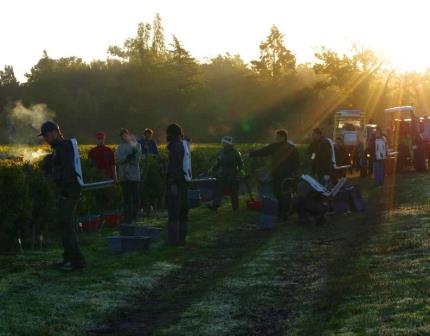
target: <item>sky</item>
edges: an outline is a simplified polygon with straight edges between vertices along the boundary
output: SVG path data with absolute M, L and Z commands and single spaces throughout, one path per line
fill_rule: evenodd
M 323 45 L 340 52 L 349 52 L 353 43 L 373 49 L 383 58 L 391 62 L 397 69 L 405 71 L 424 71 L 430 63 L 430 0 L 302 0 L 298 1 L 286 0 L 138 0 L 1 0 L 0 5 L 0 69 L 5 65 L 13 65 L 18 79 L 24 81 L 24 76 L 38 60 L 45 48 L 51 58 L 77 56 L 87 61 L 95 59 L 106 59 L 108 45 L 121 45 L 127 37 L 135 36 L 138 22 L 152 22 L 155 13 L 159 12 L 163 20 L 167 40 L 171 41 L 171 35 L 175 34 L 194 57 L 203 62 L 222 53 L 240 54 L 246 62 L 257 58 L 259 43 L 268 35 L 271 26 L 275 23 L 285 36 L 285 44 L 296 56 L 299 62 L 314 62 L 313 54 Z

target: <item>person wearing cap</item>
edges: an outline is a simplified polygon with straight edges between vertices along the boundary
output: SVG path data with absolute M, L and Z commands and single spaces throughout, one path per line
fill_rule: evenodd
M 148 128 L 146 128 L 143 133 L 143 136 L 138 142 L 141 146 L 143 156 L 152 155 L 156 156 L 160 154 L 159 153 L 158 148 L 156 143 L 153 139 L 153 135 L 154 133 L 152 129 Z
M 88 154 L 88 159 L 92 162 L 93 166 L 97 169 L 106 177 L 110 179 L 116 179 L 116 175 L 115 162 L 114 152 L 112 149 L 105 145 L 106 138 L 106 134 L 103 132 L 97 132 L 95 136 L 97 142 L 97 146 L 91 149 Z
M 170 124 L 166 130 L 166 138 L 168 143 L 167 147 L 168 151 L 167 182 L 168 216 L 168 245 L 183 245 L 186 243 L 188 212 L 188 184 L 185 177 L 184 164 L 185 151 L 183 139 L 183 132 L 181 127 L 176 124 Z
M 260 149 L 249 152 L 249 157 L 271 157 L 271 172 L 274 196 L 278 199 L 278 218 L 285 222 L 288 218 L 291 204 L 290 194 L 285 192 L 285 187 L 292 188 L 293 186 L 293 180 L 297 178 L 300 162 L 299 153 L 295 145 L 288 140 L 288 134 L 286 130 L 281 129 L 276 131 L 276 141 Z
M 231 198 L 232 210 L 237 211 L 239 207 L 239 180 L 240 176 L 243 171 L 243 161 L 240 152 L 236 150 L 232 136 L 224 136 L 221 142 L 223 147 L 218 153 L 215 164 L 210 170 L 215 173 L 217 180 L 215 197 L 211 209 L 217 209 L 221 204 L 222 196 L 226 191 L 230 194 Z
M 49 157 L 50 163 L 45 165 L 47 175 L 52 179 L 56 187 L 57 206 L 56 209 L 57 213 L 56 217 L 59 230 L 64 251 L 62 262 L 55 264 L 63 270 L 74 270 L 84 268 L 86 265 L 85 258 L 81 252 L 76 230 L 75 215 L 80 196 L 80 188 L 74 166 L 74 151 L 71 141 L 64 138 L 59 127 L 55 122 L 49 121 L 42 123 L 40 136 L 52 147 L 52 153 Z
M 121 142 L 115 152 L 115 160 L 117 168 L 117 175 L 121 188 L 123 196 L 124 214 L 124 221 L 127 225 L 136 221 L 140 205 L 140 195 L 139 184 L 141 179 L 140 164 L 141 154 L 142 156 L 141 147 L 136 141 L 133 135 L 126 129 L 120 129 L 120 136 Z

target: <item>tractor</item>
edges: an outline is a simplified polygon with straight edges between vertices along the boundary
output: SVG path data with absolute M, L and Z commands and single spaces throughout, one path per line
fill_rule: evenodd
M 418 116 L 416 115 L 414 106 L 401 106 L 384 109 L 386 130 L 386 134 L 388 138 L 389 147 L 394 148 L 397 161 L 397 171 L 403 171 L 412 167 L 417 171 L 423 171 L 427 170 L 426 165 L 426 159 L 430 152 L 430 116 Z

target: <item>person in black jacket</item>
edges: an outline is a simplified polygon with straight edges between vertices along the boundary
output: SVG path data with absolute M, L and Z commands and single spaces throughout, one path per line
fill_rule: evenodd
M 222 139 L 222 143 L 223 147 L 218 154 L 214 165 L 210 170 L 216 174 L 217 181 L 216 186 L 216 195 L 211 209 L 217 209 L 221 204 L 222 196 L 225 191 L 229 191 L 231 197 L 232 209 L 236 212 L 239 208 L 239 182 L 240 176 L 243 170 L 243 161 L 240 152 L 235 148 L 232 136 L 224 136 Z
M 319 128 L 315 128 L 312 133 L 313 141 L 308 148 L 308 152 L 311 156 L 312 161 L 311 168 L 311 175 L 318 180 L 324 184 L 328 182 L 333 171 L 333 159 L 332 146 L 328 139 L 323 136 L 322 132 Z
M 335 148 L 335 155 L 336 165 L 339 166 L 345 166 L 350 164 L 350 161 L 349 156 L 347 152 L 347 148 L 345 147 L 343 139 L 341 137 L 337 137 L 335 141 L 334 150 Z M 346 169 L 342 169 L 344 170 L 335 171 L 335 177 L 338 178 L 345 177 L 346 175 Z
M 183 136 L 182 128 L 176 124 L 170 124 L 166 130 L 166 134 L 168 145 L 167 147 L 169 152 L 168 158 L 167 177 L 168 212 L 168 243 L 171 245 L 184 245 L 186 242 L 188 211 L 188 187 L 185 175 L 183 164 L 185 152 L 184 145 L 182 140 Z
M 262 148 L 249 153 L 249 157 L 262 157 L 271 156 L 271 171 L 273 187 L 273 193 L 278 200 L 279 204 L 278 215 L 281 220 L 287 220 L 291 202 L 290 197 L 290 193 L 285 193 L 284 187 L 292 187 L 291 185 L 287 186 L 285 184 L 286 179 L 295 179 L 297 176 L 300 162 L 299 153 L 295 145 L 289 142 L 288 141 L 288 134 L 286 130 L 278 130 L 276 133 L 276 142 L 268 145 Z
M 64 138 L 58 125 L 51 121 L 43 123 L 39 136 L 43 136 L 44 140 L 52 147 L 52 153 L 49 157 L 50 162 L 45 164 L 45 171 L 53 180 L 56 186 L 57 202 L 57 221 L 64 251 L 63 256 L 63 261 L 55 265 L 64 270 L 72 270 L 84 268 L 86 265 L 85 259 L 81 252 L 76 231 L 76 227 L 74 219 L 80 196 L 80 188 L 74 166 L 74 153 L 72 143 Z

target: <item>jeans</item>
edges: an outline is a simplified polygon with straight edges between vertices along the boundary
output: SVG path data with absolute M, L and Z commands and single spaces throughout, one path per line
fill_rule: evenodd
M 79 191 L 69 192 L 67 195 L 60 195 L 58 200 L 57 211 L 57 222 L 64 251 L 63 254 L 63 260 L 71 263 L 76 266 L 80 266 L 85 265 L 85 260 L 81 252 L 76 230 L 75 215 L 77 206 L 79 201 L 80 193 Z
M 136 220 L 140 205 L 140 198 L 139 181 L 125 181 L 121 182 L 121 186 L 123 197 L 123 205 L 124 219 L 124 223 L 129 224 Z
M 384 161 L 382 160 L 374 160 L 373 163 L 373 172 L 376 186 L 382 186 L 384 183 L 384 177 L 385 173 L 384 166 Z
M 216 186 L 216 190 L 215 192 L 213 206 L 217 208 L 221 205 L 222 198 L 225 191 L 229 191 L 231 199 L 232 209 L 237 211 L 239 207 L 239 182 L 237 178 L 224 178 L 220 177 L 222 178 L 217 179 Z
M 173 245 L 178 244 L 184 244 L 186 241 L 187 230 L 188 210 L 188 187 L 187 182 L 183 181 L 173 185 L 169 185 L 167 190 L 168 198 L 168 243 Z

